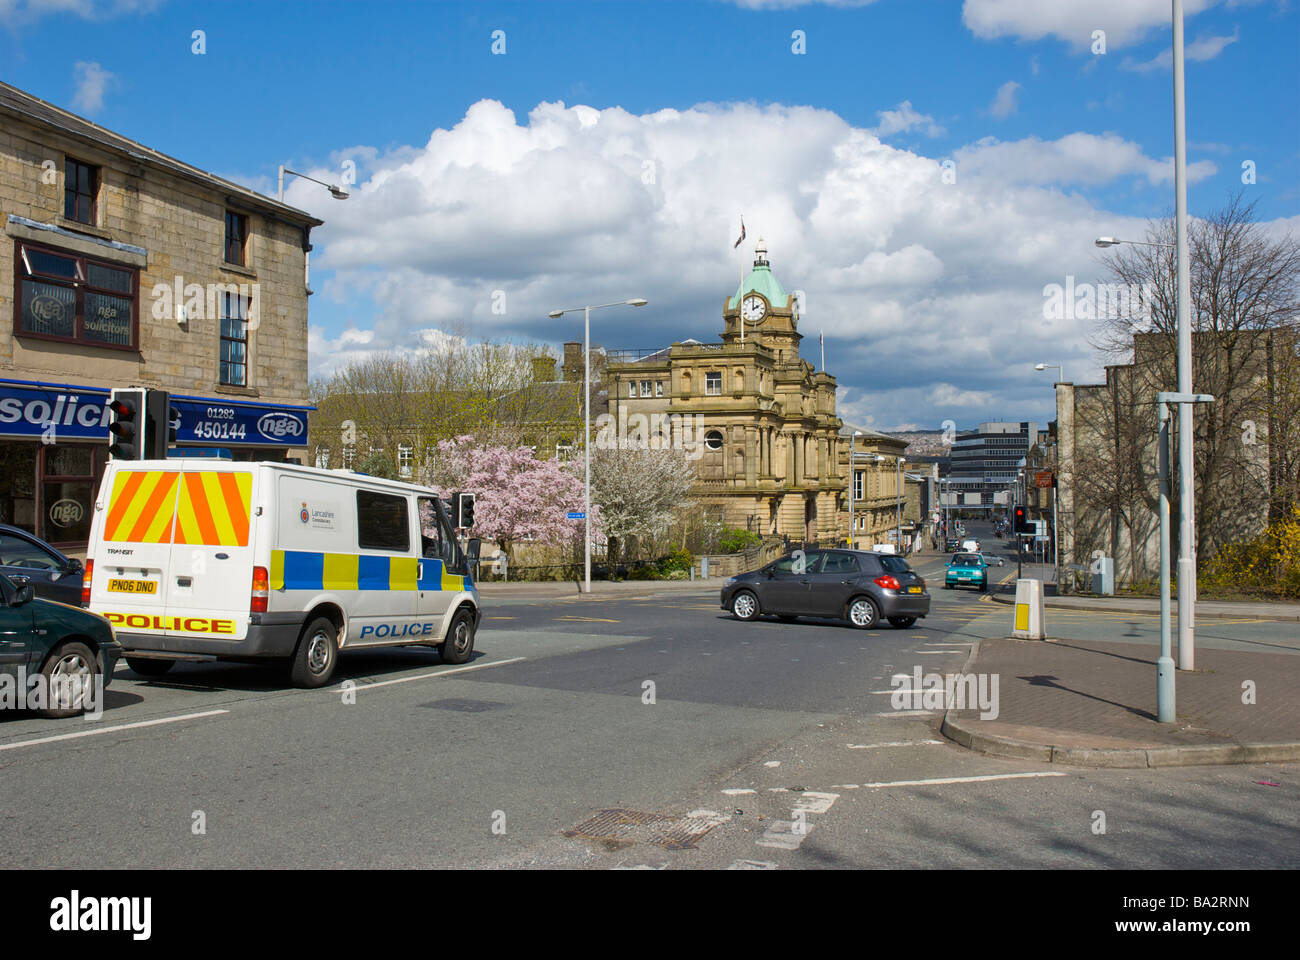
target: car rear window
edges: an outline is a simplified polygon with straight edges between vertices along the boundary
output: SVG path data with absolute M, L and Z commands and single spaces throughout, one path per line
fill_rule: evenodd
M 903 558 L 894 556 L 885 555 L 880 558 L 884 570 L 889 573 L 899 573 L 910 572 L 910 566 Z

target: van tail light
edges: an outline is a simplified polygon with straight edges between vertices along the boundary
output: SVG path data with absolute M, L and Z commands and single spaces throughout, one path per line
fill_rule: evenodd
M 256 613 L 267 612 L 269 592 L 269 575 L 267 569 L 261 566 L 253 567 L 250 612 Z
M 93 575 L 94 560 L 88 558 L 85 562 L 84 566 L 82 587 L 81 592 L 81 605 L 88 606 L 91 599 L 91 590 Z

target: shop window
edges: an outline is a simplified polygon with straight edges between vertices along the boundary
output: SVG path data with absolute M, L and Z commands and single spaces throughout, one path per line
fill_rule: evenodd
M 85 444 L 59 444 L 45 447 L 41 489 L 42 523 L 36 534 L 52 544 L 88 542 L 97 477 L 102 473 L 102 464 L 106 448 Z
M 93 346 L 135 350 L 137 343 L 137 309 L 139 270 L 35 245 L 21 243 L 16 245 L 16 270 L 20 303 L 15 315 L 15 335 L 80 343 Z
M 6 442 L 0 445 L 0 523 L 18 527 L 33 533 L 37 532 L 36 486 L 38 443 Z
M 224 385 L 247 386 L 249 298 L 223 291 L 220 295 L 220 329 L 219 382 Z
M 65 158 L 65 198 L 64 215 L 65 219 L 95 226 L 97 220 L 97 197 L 99 185 L 99 168 L 71 158 Z
M 226 210 L 225 219 L 225 262 L 242 266 L 246 265 L 246 245 L 248 230 L 248 216 Z

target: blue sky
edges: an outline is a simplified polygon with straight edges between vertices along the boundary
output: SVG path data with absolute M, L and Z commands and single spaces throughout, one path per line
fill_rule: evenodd
M 1140 236 L 1145 220 L 1172 211 L 1172 122 L 1168 0 L 883 0 L 862 4 L 778 2 L 320 2 L 202 3 L 71 0 L 0 0 L 0 78 L 192 164 L 273 193 L 277 163 L 337 181 L 348 159 L 357 165 L 353 197 L 341 203 L 310 183 L 293 182 L 287 199 L 328 221 L 313 237 L 312 362 L 315 373 L 373 349 L 423 349 L 449 334 L 561 343 L 582 330 L 545 317 L 549 308 L 643 294 L 652 301 L 632 318 L 609 311 L 593 336 L 608 347 L 649 347 L 688 337 L 715 339 L 742 257 L 730 247 L 743 212 L 751 242 L 763 234 L 784 287 L 805 290 L 805 358 L 817 363 L 816 335 L 823 330 L 845 417 L 882 429 L 991 418 L 1052 419 L 1050 376 L 1033 371 L 1033 362 L 1064 363 L 1072 381 L 1098 380 L 1104 358 L 1090 346 L 1087 325 L 1053 326 L 1042 319 L 1043 286 L 1099 276 L 1098 234 Z M 1189 209 L 1208 213 L 1242 189 L 1272 230 L 1300 229 L 1300 13 L 1286 0 L 1187 0 Z M 957 184 L 941 184 L 942 161 L 954 161 Z M 505 31 L 505 54 L 492 54 L 493 31 Z M 193 30 L 204 30 L 205 54 L 193 53 Z M 1242 186 L 1244 161 L 1254 163 L 1256 183 Z

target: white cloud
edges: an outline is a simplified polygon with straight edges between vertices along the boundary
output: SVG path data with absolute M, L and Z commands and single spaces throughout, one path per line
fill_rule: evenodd
M 1170 29 L 1171 7 L 1169 0 L 965 0 L 962 13 L 963 23 L 977 36 L 984 39 L 1011 37 L 1023 40 L 1038 40 L 1051 35 L 1069 44 L 1077 54 L 1091 49 L 1093 31 L 1104 30 L 1108 50 L 1142 41 L 1154 28 Z M 1218 0 L 1184 0 L 1184 18 L 1189 18 L 1213 5 Z
M 1138 145 L 1113 134 L 1072 133 L 1054 141 L 1043 141 L 1036 137 L 1006 142 L 985 138 L 955 153 L 959 176 L 993 177 L 1001 181 L 1030 184 L 1098 185 L 1136 177 L 1154 185 L 1173 181 L 1173 157 L 1158 159 L 1148 157 Z M 1217 172 L 1217 166 L 1212 161 L 1198 161 L 1187 165 L 1188 183 L 1195 183 Z
M 107 71 L 97 62 L 80 61 L 75 64 L 74 73 L 77 82 L 72 103 L 74 110 L 88 114 L 96 113 L 102 109 L 104 96 L 108 88 L 116 79 L 115 75 Z
M 1232 36 L 1207 36 L 1185 45 L 1184 52 L 1187 61 L 1207 61 L 1216 58 L 1225 48 L 1239 39 L 1239 31 L 1234 29 Z M 1136 62 L 1129 58 L 1125 58 L 1121 65 L 1122 69 L 1138 72 L 1148 72 L 1159 69 L 1169 69 L 1172 64 L 1172 49 L 1165 49 L 1150 61 Z
M 989 107 L 989 111 L 994 118 L 1003 119 L 1017 112 L 1018 108 L 1017 99 L 1018 93 L 1021 88 L 1020 84 L 1014 81 L 1009 81 L 1000 86 L 994 98 Z
M 941 136 L 946 132 L 943 127 L 935 123 L 933 117 L 927 114 L 921 114 L 914 109 L 910 101 L 905 100 L 894 110 L 877 111 L 880 122 L 871 132 L 882 138 L 901 132 L 906 132 L 914 128 L 921 127 L 926 136 L 933 137 Z
M 613 308 L 592 314 L 593 342 L 619 348 L 657 347 L 686 338 L 713 341 L 721 330 L 721 308 L 759 236 L 766 238 L 773 271 L 788 291 L 804 290 L 804 357 L 818 362 L 817 334 L 825 331 L 827 364 L 842 386 L 843 410 L 859 422 L 886 424 L 960 415 L 962 421 L 1051 404 L 1032 365 L 1048 354 L 1066 364 L 1079 383 L 1102 373 L 1085 325 L 1045 321 L 1043 289 L 1046 284 L 1098 279 L 1097 235 L 1142 235 L 1144 222 L 1099 210 L 1073 190 L 1077 186 L 1165 183 L 1169 165 L 1114 134 L 1074 133 L 1058 140 L 982 141 L 955 153 L 957 183 L 944 183 L 940 160 L 893 147 L 828 111 L 803 107 L 707 104 L 644 114 L 542 102 L 522 119 L 495 101 L 480 101 L 453 128 L 435 130 L 424 145 L 388 151 L 349 147 L 359 167 L 351 199 L 339 204 L 315 183 L 292 180 L 285 199 L 329 221 L 313 233 L 314 323 L 325 312 L 345 313 L 361 330 L 314 330 L 311 357 L 314 373 L 366 350 L 422 348 L 430 330 L 558 344 L 582 334 L 581 316 L 548 320 L 548 310 L 644 295 L 651 305 L 637 310 Z M 731 249 L 741 213 L 749 235 L 742 251 Z M 326 181 L 339 179 L 335 169 L 299 168 Z M 762 163 L 744 145 L 763 143 Z M 1192 180 L 1214 168 L 1193 164 Z

